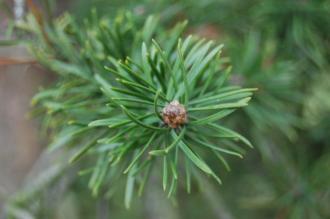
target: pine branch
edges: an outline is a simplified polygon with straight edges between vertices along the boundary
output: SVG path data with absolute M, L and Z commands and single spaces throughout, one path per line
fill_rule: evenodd
M 104 19 L 89 21 L 80 28 L 73 18 L 66 14 L 54 22 L 54 28 L 45 28 L 48 41 L 38 45 L 32 44 L 32 49 L 40 62 L 60 75 L 58 83 L 52 88 L 41 92 L 34 97 L 33 103 L 38 106 L 48 122 L 48 126 L 55 137 L 52 148 L 57 148 L 69 145 L 76 151 L 70 162 L 94 157 L 97 161 L 92 170 L 89 185 L 95 196 L 115 175 L 121 180 L 127 178 L 125 204 L 129 208 L 137 183 L 141 192 L 148 180 L 149 167 L 156 165 L 156 160 L 164 159 L 163 187 L 170 196 L 174 194 L 179 180 L 183 180 L 182 174 L 178 170 L 178 159 L 182 156 L 191 164 L 185 171 L 189 173 L 195 167 L 221 183 L 219 177 L 206 162 L 208 156 L 214 155 L 214 150 L 224 154 L 242 157 L 240 153 L 219 145 L 219 139 L 236 140 L 251 147 L 250 142 L 236 132 L 218 125 L 218 121 L 232 113 L 237 109 L 247 105 L 255 89 L 234 87 L 226 87 L 222 82 L 227 78 L 230 67 L 222 67 L 220 55 L 223 45 L 218 46 L 197 37 L 180 38 L 186 23 L 180 23 L 171 30 L 165 31 L 158 27 L 157 21 L 153 16 L 147 19 L 145 25 L 140 26 L 134 22 L 129 14 L 120 15 L 114 21 Z M 28 29 L 38 34 L 37 26 L 33 26 L 33 17 L 29 17 Z M 224 156 L 221 161 L 227 165 Z

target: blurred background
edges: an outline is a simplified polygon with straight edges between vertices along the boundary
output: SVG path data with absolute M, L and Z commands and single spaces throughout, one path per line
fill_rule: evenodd
M 242 218 L 307 219 L 330 218 L 330 53 L 330 1 L 324 0 L 150 0 L 135 1 L 99 0 L 69 0 L 63 1 L 41 0 L 0 0 L 0 200 L 1 218 L 56 218 L 60 219 L 91 218 L 212 218 L 227 219 Z M 46 150 L 47 138 L 40 130 L 40 121 L 29 117 L 31 97 L 41 88 L 55 82 L 56 76 L 37 62 L 23 44 L 29 38 L 16 25 L 29 13 L 51 20 L 67 11 L 81 21 L 91 16 L 92 7 L 101 16 L 114 17 L 119 11 L 129 10 L 142 22 L 149 14 L 159 14 L 163 25 L 168 28 L 185 19 L 189 21 L 187 34 L 195 34 L 225 44 L 224 56 L 228 57 L 233 66 L 233 73 L 230 79 L 232 84 L 260 88 L 250 105 L 227 119 L 226 123 L 241 133 L 253 142 L 255 149 L 247 152 L 244 160 L 230 159 L 231 172 L 222 171 L 223 185 L 219 187 L 213 182 L 206 179 L 196 183 L 194 191 L 189 195 L 179 190 L 176 202 L 168 200 L 158 186 L 157 178 L 148 188 L 144 196 L 136 199 L 130 211 L 124 208 L 121 200 L 109 200 L 93 197 L 84 184 L 84 177 L 77 177 L 77 166 L 68 166 L 63 150 L 50 153 Z M 212 166 L 217 166 L 217 161 L 210 160 Z

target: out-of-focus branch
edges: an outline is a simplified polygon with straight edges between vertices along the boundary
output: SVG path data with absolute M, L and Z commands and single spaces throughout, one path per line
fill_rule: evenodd
M 0 47 L 0 66 L 12 65 L 23 64 L 34 64 L 38 62 L 30 55 L 25 47 L 18 45 L 16 46 Z

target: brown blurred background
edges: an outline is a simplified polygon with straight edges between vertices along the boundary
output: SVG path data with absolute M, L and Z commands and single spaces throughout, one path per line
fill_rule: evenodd
M 36 120 L 29 119 L 27 115 L 30 109 L 30 100 L 37 90 L 39 86 L 45 83 L 48 77 L 46 72 L 39 66 L 33 63 L 28 54 L 23 48 L 17 46 L 13 47 L 1 47 L 0 50 L 0 77 L 0 177 L 0 209 L 6 199 L 17 190 L 36 159 L 40 153 L 42 146 L 41 138 L 38 133 L 38 126 Z M 12 60 L 10 57 L 16 57 Z

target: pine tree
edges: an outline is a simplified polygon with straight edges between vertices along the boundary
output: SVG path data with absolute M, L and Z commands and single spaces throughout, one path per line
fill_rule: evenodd
M 275 0 L 223 1 L 162 1 L 156 6 L 149 0 L 142 2 L 116 3 L 116 8 L 104 1 L 97 2 L 98 9 L 88 15 L 84 14 L 83 4 L 75 4 L 77 17 L 67 14 L 42 22 L 30 14 L 19 26 L 21 34 L 30 36 L 27 45 L 41 64 L 58 75 L 53 86 L 41 90 L 32 100 L 34 109 L 32 115 L 42 120 L 42 130 L 48 135 L 51 142 L 48 148 L 62 151 L 58 169 L 45 171 L 46 176 L 32 188 L 28 186 L 8 203 L 9 215 L 16 219 L 15 212 L 23 210 L 39 218 L 51 217 L 55 212 L 45 209 L 52 205 L 45 202 L 50 190 L 67 178 L 71 178 L 71 186 L 66 187 L 79 199 L 77 208 L 86 210 L 85 218 L 95 218 L 90 206 L 94 201 L 90 194 L 113 210 L 115 217 L 145 217 L 142 209 L 146 207 L 138 200 L 148 200 L 151 192 L 156 198 L 156 202 L 162 203 L 164 196 L 169 197 L 172 202 L 166 214 L 169 218 L 194 218 L 202 212 L 209 212 L 211 218 L 329 218 L 330 213 L 327 207 L 330 200 L 329 191 L 329 93 L 328 79 L 329 61 L 330 7 L 327 1 L 302 1 L 294 0 L 279 2 Z M 196 36 L 199 28 L 210 28 L 215 42 Z M 116 209 L 123 204 L 131 209 L 127 211 Z M 187 18 L 189 22 L 182 22 L 182 18 Z M 184 190 L 191 194 L 185 196 Z

